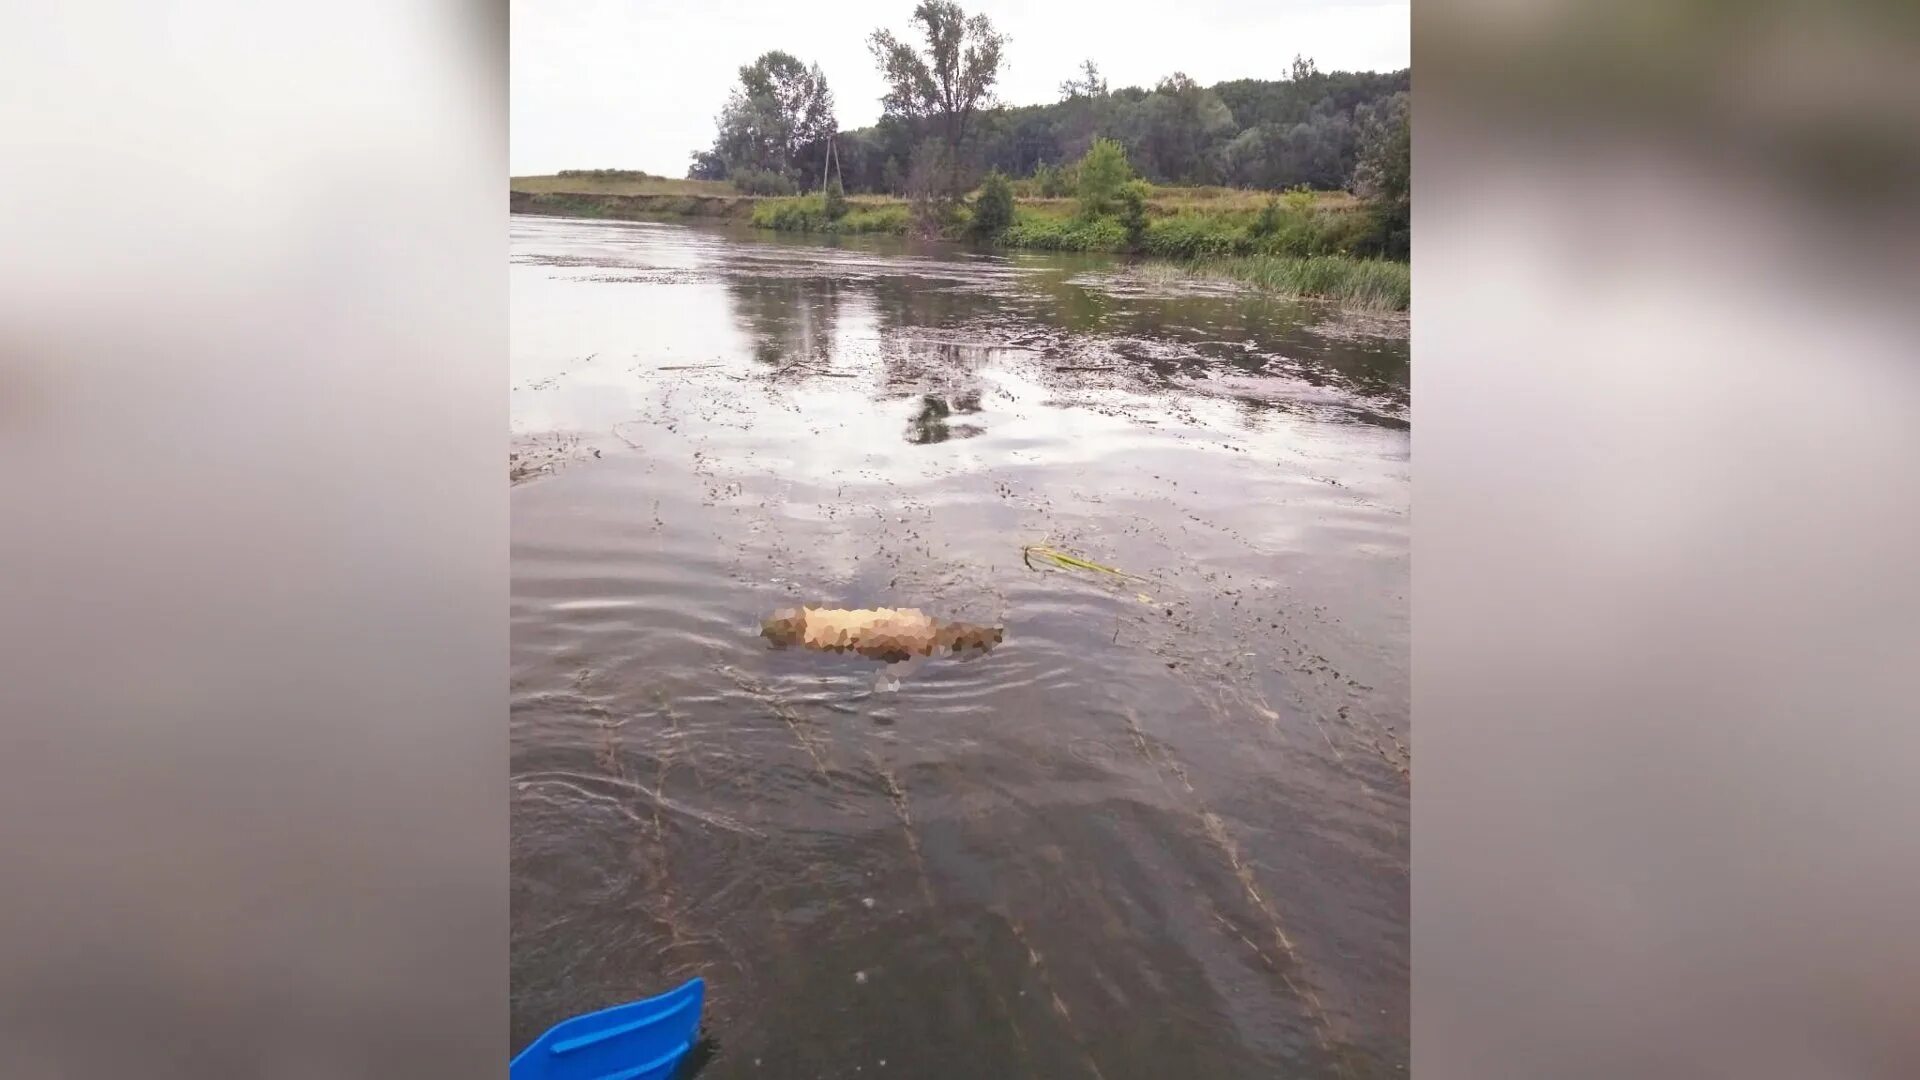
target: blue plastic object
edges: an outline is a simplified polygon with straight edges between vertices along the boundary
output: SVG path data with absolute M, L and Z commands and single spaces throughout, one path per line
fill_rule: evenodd
M 704 981 L 697 977 L 665 994 L 568 1019 L 549 1029 L 510 1062 L 510 1080 L 667 1080 L 691 1049 L 704 1001 Z

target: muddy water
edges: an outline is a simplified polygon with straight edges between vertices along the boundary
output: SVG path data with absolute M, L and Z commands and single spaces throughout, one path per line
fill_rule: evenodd
M 1290 1077 L 1403 1075 L 1408 1055 L 1408 362 L 1404 322 L 1356 319 L 1095 258 L 982 255 L 892 241 L 833 245 L 682 226 L 514 217 L 512 225 L 513 529 L 512 692 L 513 1048 L 566 1015 L 646 995 L 697 973 L 710 981 L 704 1077 Z M 768 650 L 758 620 L 794 602 L 902 607 L 1006 628 L 1004 644 L 978 660 L 936 660 L 896 674 L 860 657 Z M 1022 562 L 1021 545 L 1046 544 L 1148 578 L 1129 582 Z

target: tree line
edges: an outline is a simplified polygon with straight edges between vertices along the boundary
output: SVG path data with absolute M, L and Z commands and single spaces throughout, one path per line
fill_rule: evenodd
M 1037 179 L 1066 195 L 1074 185 L 1067 171 L 1102 139 L 1118 144 L 1134 171 L 1150 183 L 1280 189 L 1350 190 L 1383 204 L 1406 202 L 1410 72 L 1321 72 L 1310 59 L 1296 57 L 1284 80 L 1240 79 L 1203 87 L 1178 71 L 1145 88 L 1110 88 L 1092 59 L 1061 83 L 1058 101 L 1042 105 L 1006 106 L 993 96 L 1009 40 L 983 15 L 969 16 L 952 0 L 921 0 L 905 36 L 880 28 L 869 37 L 869 48 L 887 84 L 881 119 L 872 127 L 839 132 L 826 79 L 820 68 L 777 50 L 740 69 L 740 81 L 718 118 L 715 144 L 694 155 L 691 178 L 729 180 L 748 193 L 777 194 L 822 188 L 903 195 L 928 203 L 952 202 L 992 171 Z M 835 167 L 828 185 L 828 137 Z

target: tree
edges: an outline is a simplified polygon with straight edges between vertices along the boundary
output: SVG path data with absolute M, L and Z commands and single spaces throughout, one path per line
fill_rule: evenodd
M 1226 143 L 1218 153 L 1224 181 L 1238 187 L 1273 188 L 1271 164 L 1274 156 L 1274 146 L 1266 128 L 1250 127 Z
M 1401 91 L 1376 107 L 1367 107 L 1361 117 L 1360 149 L 1351 184 L 1354 192 L 1369 201 L 1377 247 L 1384 255 L 1405 258 L 1410 248 L 1410 113 L 1407 95 Z
M 761 170 L 798 181 L 805 170 L 805 155 L 836 131 L 832 96 L 818 64 L 808 67 L 791 54 L 775 50 L 740 69 L 740 84 L 733 92 L 718 119 L 718 132 L 712 152 L 696 156 L 695 170 L 711 177 L 716 160 L 723 165 L 722 174 Z
M 1061 83 L 1059 89 L 1062 101 L 1103 96 L 1108 93 L 1108 85 L 1093 60 L 1089 59 L 1082 62 L 1078 77 L 1066 80 Z
M 1410 194 L 1410 120 L 1407 95 L 1403 92 L 1394 95 L 1377 106 L 1363 106 L 1357 113 L 1360 129 L 1358 158 L 1353 171 L 1351 185 L 1353 191 L 1362 198 L 1374 201 L 1405 200 Z
M 1077 77 L 1065 80 L 1059 85 L 1060 101 L 1052 108 L 1059 116 L 1058 160 L 1071 160 L 1083 155 L 1095 138 L 1102 134 L 1112 111 L 1107 80 L 1100 73 L 1093 60 L 1089 59 L 1082 63 Z
M 987 175 L 979 195 L 975 200 L 969 230 L 977 238 L 990 239 L 1012 224 L 1014 215 L 1014 199 L 1011 184 L 1007 177 L 995 169 Z
M 711 151 L 696 151 L 693 155 L 693 163 L 688 172 L 688 179 L 722 181 L 728 179 L 729 173 L 726 161 L 718 153 Z
M 1073 195 L 1078 187 L 1071 169 L 1099 136 L 1118 140 L 1143 178 L 1156 183 L 1220 182 L 1275 191 L 1304 183 L 1320 189 L 1346 188 L 1354 177 L 1366 117 L 1395 94 L 1409 90 L 1411 72 L 1320 72 L 1302 57 L 1300 79 L 1232 80 L 1203 88 L 1177 75 L 1152 88 L 1121 87 L 1088 97 L 1086 65 L 1061 89 L 1072 96 L 1042 105 L 980 109 L 969 126 L 959 168 L 963 191 L 982 169 L 997 168 L 1011 176 L 1046 178 L 1052 195 Z M 835 145 L 849 191 L 904 191 L 917 148 L 928 136 L 943 141 L 930 124 L 891 113 L 871 128 L 837 135 Z M 1065 176 L 1038 167 L 1066 164 Z
M 1078 169 L 1078 194 L 1082 213 L 1090 219 L 1113 211 L 1132 175 L 1124 150 L 1118 142 L 1110 139 L 1097 139 L 1080 163 Z
M 1166 181 L 1208 183 L 1218 178 L 1215 149 L 1234 128 L 1233 114 L 1216 93 L 1195 83 L 1186 74 L 1177 72 L 1158 83 L 1153 94 L 1141 106 L 1138 145 L 1148 172 Z
M 985 15 L 969 17 L 952 0 L 924 0 L 915 7 L 912 19 L 927 42 L 925 56 L 886 30 L 876 30 L 868 40 L 889 89 L 882 101 L 884 114 L 934 128 L 944 143 L 950 195 L 957 187 L 963 142 L 977 113 L 991 104 L 991 93 L 998 76 L 1007 37 L 996 31 Z
M 1125 231 L 1129 250 L 1136 251 L 1142 249 L 1147 229 L 1147 200 L 1150 193 L 1149 185 L 1137 178 L 1122 185 L 1117 198 L 1119 217 Z
M 946 144 L 940 139 L 930 137 L 912 151 L 905 180 L 905 187 L 915 225 L 920 234 L 929 238 L 938 236 L 943 228 L 951 222 L 956 206 L 954 199 L 956 170 Z

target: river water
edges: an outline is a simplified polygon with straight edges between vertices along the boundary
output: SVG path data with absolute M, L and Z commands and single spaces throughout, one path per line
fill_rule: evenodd
M 1404 318 L 1355 318 L 1101 257 L 984 254 L 888 239 L 832 244 L 720 228 L 516 216 L 512 220 L 512 1048 L 566 1016 L 655 993 L 697 973 L 710 983 L 701 1077 L 1355 1077 L 1404 1075 L 1408 1057 L 1409 362 Z M 899 606 L 1006 629 L 1002 645 L 977 659 L 933 659 L 899 671 L 850 655 L 770 650 L 759 620 L 800 601 L 844 607 Z M 1140 576 L 1138 581 L 1022 560 L 1039 543 Z

